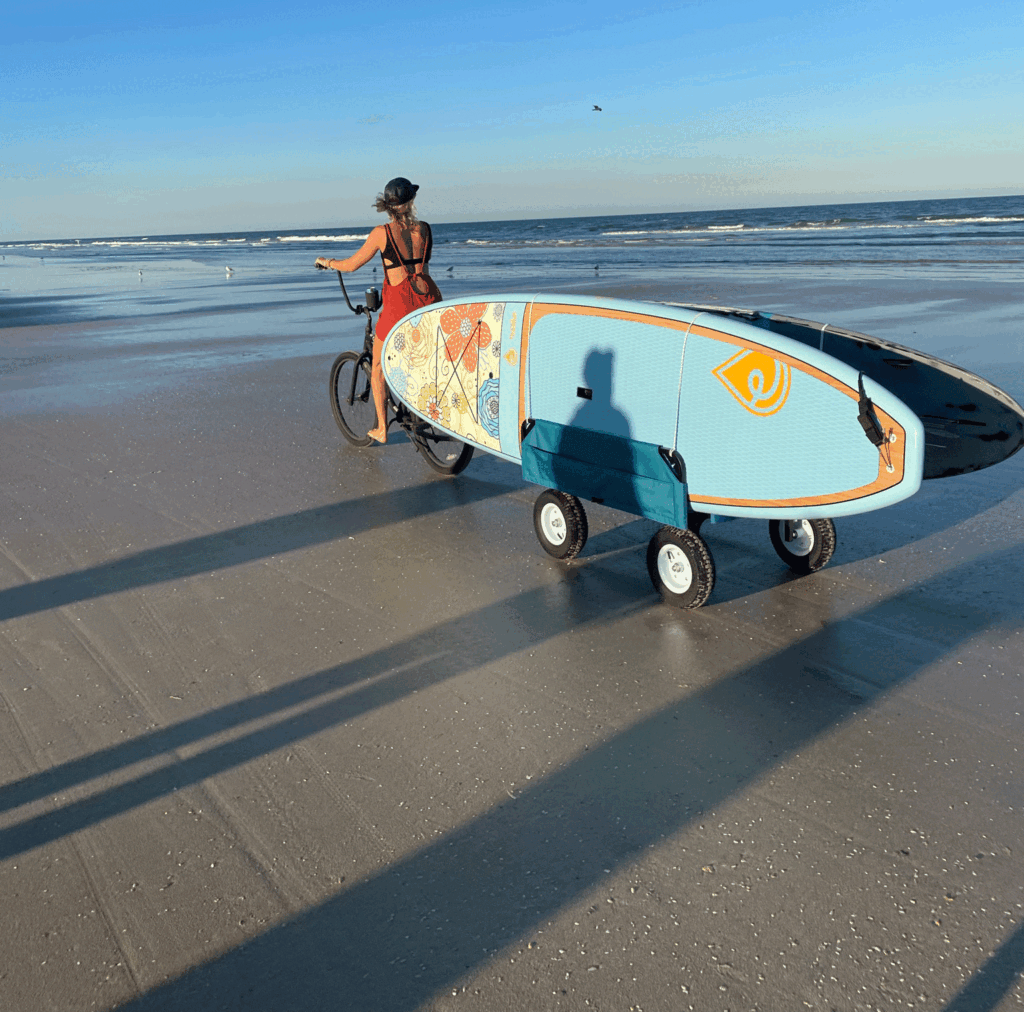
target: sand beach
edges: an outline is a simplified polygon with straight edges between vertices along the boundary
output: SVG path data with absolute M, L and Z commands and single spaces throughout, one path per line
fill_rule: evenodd
M 400 433 L 388 446 L 356 451 L 339 436 L 327 402 L 331 358 L 361 341 L 361 322 L 343 313 L 336 278 L 276 266 L 262 271 L 203 258 L 140 262 L 130 249 L 100 268 L 22 252 L 4 259 L 0 314 L 0 1007 L 13 1010 L 166 1009 L 353 1010 L 838 1010 L 1001 1012 L 1024 1005 L 1024 779 L 1024 453 L 980 473 L 931 482 L 904 504 L 837 522 L 839 549 L 827 569 L 797 579 L 778 562 L 761 521 L 706 528 L 718 569 L 716 592 L 703 610 L 682 613 L 658 602 L 643 565 L 654 524 L 594 505 L 588 547 L 570 566 L 546 557 L 531 530 L 534 489 L 514 466 L 481 453 L 453 480 L 432 474 Z M 609 269 L 560 278 L 562 288 L 644 299 L 686 299 L 785 311 L 893 339 L 973 369 L 1024 402 L 1024 288 L 1007 276 L 750 276 L 693 266 L 681 280 Z M 469 263 L 441 284 L 448 295 L 487 290 L 483 262 Z

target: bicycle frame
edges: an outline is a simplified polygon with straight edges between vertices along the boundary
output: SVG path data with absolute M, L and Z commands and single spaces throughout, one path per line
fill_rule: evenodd
M 372 394 L 372 365 L 375 348 L 372 313 L 382 307 L 377 288 L 366 289 L 366 305 L 352 305 L 340 270 L 339 283 L 348 308 L 356 315 L 366 315 L 363 349 L 359 353 L 353 350 L 341 352 L 332 365 L 329 389 L 335 420 L 347 440 L 355 446 L 368 446 L 372 439 L 361 425 L 368 420 L 364 415 L 357 429 L 352 428 L 352 418 L 345 417 L 355 409 L 358 400 L 361 412 Z M 467 466 L 473 454 L 473 446 L 456 439 L 447 433 L 436 431 L 433 426 L 396 398 L 386 383 L 382 419 L 374 407 L 373 417 L 387 430 L 393 421 L 407 433 L 411 442 L 432 469 L 447 476 L 458 474 Z M 346 373 L 344 384 L 340 381 L 343 369 L 351 369 L 351 377 Z
M 385 430 L 394 421 L 414 439 L 430 439 L 434 442 L 452 441 L 447 435 L 424 431 L 430 427 L 394 398 L 389 387 L 385 384 Z M 365 315 L 367 319 L 364 334 L 364 347 L 359 360 L 369 362 L 372 368 L 374 334 L 372 313 L 381 306 L 376 288 L 367 289 L 367 302 L 377 301 L 377 307 L 365 306 L 361 304 L 353 305 L 348 295 L 341 271 L 337 271 L 338 279 L 346 302 L 350 310 L 357 315 Z M 355 369 L 347 399 L 350 406 L 354 403 L 359 374 Z
M 364 346 L 360 361 L 364 358 L 372 364 L 372 343 L 374 339 L 372 309 L 361 304 L 353 306 L 347 292 L 341 271 L 337 271 L 340 286 L 349 309 L 356 315 L 364 314 L 367 318 L 364 333 Z M 359 373 L 356 369 L 352 377 L 351 388 L 347 396 L 348 404 L 353 405 Z M 387 403 L 392 401 L 390 391 L 386 386 L 387 394 Z M 369 290 L 376 293 L 376 289 Z

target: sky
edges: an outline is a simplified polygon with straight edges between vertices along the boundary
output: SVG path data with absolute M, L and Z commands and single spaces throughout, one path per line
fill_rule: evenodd
M 686 2 L 465 2 L 461 0 L 311 3 L 176 0 L 170 4 L 6 0 L 0 35 L 0 238 L 33 239 L 320 227 L 373 222 L 372 198 L 396 174 L 420 183 L 419 212 L 428 221 L 452 221 L 1024 193 L 1024 3 L 920 0 L 722 0 Z

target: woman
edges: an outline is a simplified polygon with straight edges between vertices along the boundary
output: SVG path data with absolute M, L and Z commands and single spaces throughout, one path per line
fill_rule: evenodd
M 344 272 L 354 271 L 363 266 L 377 253 L 381 254 L 385 277 L 382 308 L 376 325 L 371 380 L 378 427 L 368 431 L 368 436 L 382 444 L 386 443 L 385 385 L 381 364 L 381 352 L 384 340 L 393 325 L 406 314 L 441 300 L 441 295 L 427 270 L 432 248 L 432 236 L 429 224 L 416 220 L 413 200 L 419 187 L 402 176 L 388 181 L 383 194 L 378 195 L 375 204 L 377 212 L 387 212 L 390 220 L 387 225 L 374 227 L 360 251 L 345 259 L 337 260 L 319 257 L 315 265 Z

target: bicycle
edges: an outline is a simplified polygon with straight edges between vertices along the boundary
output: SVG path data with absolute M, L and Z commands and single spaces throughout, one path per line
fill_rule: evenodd
M 343 281 L 342 273 L 338 271 L 339 282 L 348 308 L 355 314 L 366 316 L 363 350 L 342 352 L 332 364 L 329 382 L 329 395 L 334 418 L 344 437 L 353 445 L 359 447 L 369 446 L 373 441 L 366 433 L 378 423 L 372 394 L 371 377 L 374 335 L 372 314 L 381 308 L 380 294 L 375 287 L 365 290 L 366 305 L 352 305 Z M 474 447 L 434 428 L 396 399 L 385 383 L 386 398 L 385 405 L 386 429 L 394 422 L 407 433 L 412 443 L 434 471 L 449 476 L 457 475 L 468 465 L 473 455 Z

